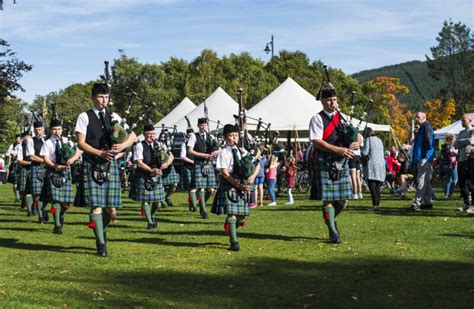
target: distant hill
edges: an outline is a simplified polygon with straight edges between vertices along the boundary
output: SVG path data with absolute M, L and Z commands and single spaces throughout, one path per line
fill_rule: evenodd
M 436 80 L 429 75 L 429 71 L 426 62 L 418 61 L 412 61 L 395 65 L 387 66 L 370 70 L 365 70 L 351 75 L 361 83 L 374 79 L 379 76 L 386 76 L 399 78 L 402 84 L 408 87 L 411 91 L 406 95 L 400 96 L 400 100 L 408 106 L 410 110 L 415 110 L 419 108 L 423 102 L 438 98 L 439 91 L 446 85 L 446 82 L 442 80 Z

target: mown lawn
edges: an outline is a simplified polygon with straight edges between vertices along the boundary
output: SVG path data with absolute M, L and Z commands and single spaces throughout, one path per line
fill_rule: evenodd
M 93 233 L 87 228 L 88 210 L 73 207 L 66 217 L 63 235 L 52 234 L 53 224 L 41 225 L 14 206 L 10 184 L 0 186 L 0 307 L 146 307 L 289 307 L 293 308 L 316 307 L 449 307 L 472 308 L 474 303 L 474 218 L 459 213 L 454 209 L 461 204 L 461 200 L 437 200 L 434 210 L 411 214 L 404 210 L 411 202 L 385 199 L 382 204 L 383 210 L 377 213 L 370 212 L 370 199 L 351 201 L 348 210 L 338 217 L 343 243 L 339 245 L 326 244 L 327 231 L 322 221 L 319 204 L 308 200 L 302 195 L 296 195 L 297 203 L 293 206 L 284 206 L 284 197 L 278 200 L 279 206 L 254 209 L 247 226 L 239 231 L 242 252 L 228 252 L 228 239 L 223 231 L 224 217 L 211 215 L 209 220 L 203 220 L 188 211 L 184 192 L 174 195 L 175 205 L 158 213 L 159 228 L 149 232 L 137 204 L 125 199 L 117 221 L 109 228 L 109 256 L 101 259 L 95 256 Z

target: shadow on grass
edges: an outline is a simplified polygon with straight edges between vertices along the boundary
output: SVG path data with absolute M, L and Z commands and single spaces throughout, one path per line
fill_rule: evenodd
M 454 234 L 456 233 L 451 233 L 441 234 L 442 236 L 453 237 L 461 238 L 474 239 L 474 234 L 472 231 L 471 233 L 459 234 L 460 233 Z
M 458 307 L 471 308 L 474 302 L 470 289 L 474 272 L 474 264 L 457 262 L 390 259 L 385 257 L 365 259 L 349 258 L 318 262 L 256 257 L 249 261 L 238 259 L 242 253 L 231 253 L 233 260 L 219 264 L 213 270 L 195 268 L 191 270 L 175 271 L 168 269 L 151 268 L 139 270 L 119 271 L 95 269 L 78 273 L 73 276 L 59 277 L 49 273 L 43 274 L 42 282 L 56 282 L 49 287 L 51 292 L 61 293 L 67 283 L 69 297 L 75 297 L 76 305 L 114 307 L 162 307 L 166 306 L 185 307 L 271 307 L 288 308 L 319 307 L 335 307 L 339 308 L 379 306 L 390 307 Z M 83 285 L 94 291 L 113 291 L 103 295 L 99 303 L 83 290 Z
M 41 251 L 52 251 L 59 252 L 72 253 L 83 254 L 96 249 L 86 247 L 72 246 L 71 247 L 57 246 L 38 244 L 25 243 L 21 242 L 17 239 L 7 238 L 0 238 L 0 247 L 4 248 L 17 249 L 36 251 L 40 250 Z M 75 249 L 81 249 L 81 252 Z
M 244 239 L 246 238 L 251 239 L 260 239 L 277 240 L 286 241 L 309 240 L 322 240 L 326 241 L 328 239 L 325 239 L 314 237 L 287 236 L 285 235 L 267 234 L 251 233 L 245 231 L 245 229 L 238 229 L 238 237 Z M 182 231 L 160 231 L 158 226 L 157 235 L 167 235 L 174 236 L 178 235 L 201 236 L 217 236 L 228 237 L 222 229 L 222 231 L 210 230 L 204 230 Z M 143 231 L 139 231 L 131 232 L 138 234 L 147 233 L 148 231 L 144 230 Z

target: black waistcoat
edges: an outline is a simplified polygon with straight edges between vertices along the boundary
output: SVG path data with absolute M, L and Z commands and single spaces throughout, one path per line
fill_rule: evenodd
M 195 135 L 196 139 L 196 142 L 193 149 L 194 151 L 202 153 L 211 153 L 211 140 L 210 135 L 206 133 L 206 138 L 204 141 L 201 137 L 200 133 L 196 133 Z M 203 161 L 203 159 L 195 157 L 197 158 L 193 159 L 196 161 Z
M 107 133 L 110 127 L 111 117 L 109 113 L 105 111 L 104 119 L 107 129 L 103 127 L 101 121 L 92 109 L 86 112 L 89 120 L 87 130 L 85 142 L 91 146 L 97 149 L 103 150 L 111 148 L 110 137 Z M 94 156 L 84 153 L 84 158 L 89 160 L 93 159 Z
M 43 142 L 42 138 L 33 137 L 34 149 L 34 154 L 39 157 L 40 157 L 40 155 L 41 149 L 43 145 Z M 33 165 L 37 166 L 41 164 L 37 162 L 36 162 L 32 162 L 32 166 Z
M 152 150 L 152 146 L 147 143 L 146 141 L 142 141 L 143 155 L 143 162 L 149 166 L 151 165 L 153 159 Z
M 338 131 L 337 127 L 340 126 L 340 123 L 337 123 L 335 128 L 334 130 L 325 141 L 329 143 L 330 144 L 337 146 L 341 146 L 341 142 L 339 137 L 338 135 Z M 332 120 L 323 110 L 318 114 L 320 114 L 323 124 L 323 133 L 324 135 L 324 130 L 328 127 Z M 322 155 L 332 155 L 330 156 L 336 155 L 333 153 L 320 150 L 317 151 Z

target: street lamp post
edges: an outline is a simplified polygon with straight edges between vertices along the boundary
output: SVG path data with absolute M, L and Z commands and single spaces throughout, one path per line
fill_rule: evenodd
M 272 33 L 271 37 L 271 41 L 267 43 L 266 42 L 266 46 L 264 50 L 267 54 L 270 52 L 271 52 L 271 58 L 272 68 L 272 72 L 274 72 L 274 38 Z

